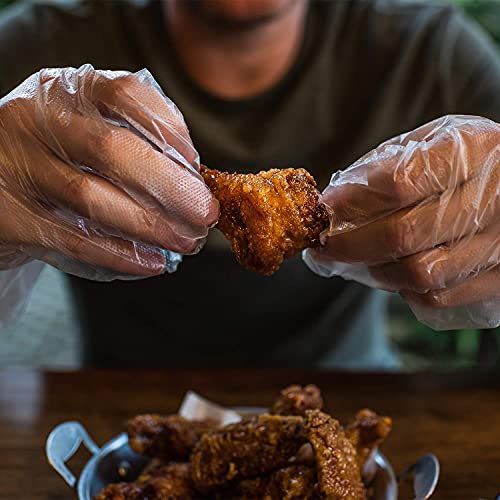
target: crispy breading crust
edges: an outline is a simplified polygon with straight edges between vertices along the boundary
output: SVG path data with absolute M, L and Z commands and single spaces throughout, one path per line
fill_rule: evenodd
M 294 385 L 289 386 L 282 390 L 272 406 L 270 412 L 271 414 L 286 415 L 305 415 L 306 410 L 315 409 L 322 409 L 323 402 L 320 389 L 315 385 L 311 384 L 306 386 Z
M 266 476 L 242 480 L 232 484 L 227 489 L 222 491 L 216 495 L 216 500 L 271 500 L 275 499 L 286 500 L 314 500 L 318 499 L 316 472 L 315 468 L 302 465 L 291 465 L 278 470 Z
M 357 452 L 358 462 L 362 468 L 364 464 L 370 455 L 373 449 L 380 445 L 390 433 L 392 426 L 392 418 L 385 416 L 380 416 L 371 410 L 367 409 L 361 409 L 356 415 L 353 421 L 349 423 L 345 430 L 345 435 L 353 445 Z
M 318 473 L 318 484 L 321 497 L 328 500 L 366 500 L 366 491 L 362 481 L 360 468 L 356 458 L 356 450 L 341 430 L 340 423 L 328 415 L 318 410 L 309 410 L 306 414 L 306 432 L 315 454 Z
M 119 483 L 111 484 L 105 487 L 98 495 L 94 497 L 94 500 L 143 500 L 142 487 L 134 483 L 127 483 L 123 482 Z
M 129 421 L 130 444 L 137 452 L 155 456 L 134 482 L 113 484 L 105 487 L 94 500 L 192 500 L 206 498 L 217 500 L 320 500 L 366 500 L 367 492 L 362 482 L 361 471 L 366 471 L 370 454 L 387 436 L 391 429 L 391 420 L 367 409 L 360 410 L 344 431 L 338 421 L 319 410 L 323 404 L 319 389 L 313 385 L 304 386 L 292 385 L 282 390 L 271 409 L 271 413 L 244 419 L 240 422 L 221 427 L 210 421 L 189 421 L 179 416 L 141 415 Z M 170 460 L 173 456 L 182 457 L 182 462 Z
M 316 188 L 316 182 L 309 172 L 301 168 L 273 169 L 255 174 L 244 174 L 221 172 L 202 166 L 201 172 L 206 183 L 220 204 L 221 213 L 217 226 L 230 241 L 238 262 L 250 270 L 266 275 L 271 275 L 276 272 L 284 259 L 289 258 L 306 248 L 318 246 L 320 233 L 328 226 L 329 220 L 326 207 L 319 203 L 319 192 Z
M 207 492 L 219 486 L 234 480 L 262 475 L 287 465 L 288 460 L 294 455 L 305 441 L 303 418 L 294 416 L 286 417 L 264 414 L 245 421 L 229 425 L 219 430 L 212 431 L 204 435 L 194 449 L 190 459 L 192 477 L 195 487 L 202 492 Z
M 187 460 L 194 446 L 203 434 L 216 426 L 215 422 L 208 420 L 190 421 L 178 415 L 161 416 L 153 414 L 151 415 L 140 415 L 128 421 L 127 429 L 130 447 L 137 453 L 152 457 L 156 457 L 166 461 L 182 461 Z
M 162 464 L 147 468 L 135 482 L 131 483 L 121 483 L 109 485 L 101 491 L 99 495 L 95 497 L 95 500 L 191 500 L 201 497 L 195 491 L 191 482 L 189 467 L 189 463 L 172 463 L 170 464 Z

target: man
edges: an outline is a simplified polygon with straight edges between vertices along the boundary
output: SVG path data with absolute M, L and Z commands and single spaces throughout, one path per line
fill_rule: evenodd
M 95 282 L 72 277 L 70 282 L 81 312 L 88 363 L 103 366 L 298 366 L 375 367 L 396 365 L 385 338 L 384 296 L 363 286 L 335 278 L 327 281 L 310 272 L 298 257 L 286 263 L 272 279 L 255 275 L 238 266 L 218 232 L 207 230 L 217 217 L 217 209 L 194 176 L 165 182 L 165 160 L 123 130 L 96 127 L 96 114 L 132 116 L 129 123 L 169 158 L 176 158 L 193 172 L 198 152 L 202 162 L 212 167 L 249 173 L 272 167 L 305 166 L 324 189 L 332 172 L 346 167 L 382 141 L 447 114 L 471 114 L 500 121 L 500 66 L 497 54 L 485 37 L 456 11 L 442 4 L 382 1 L 310 2 L 303 0 L 173 0 L 161 2 L 79 2 L 61 5 L 30 5 L 11 10 L 0 23 L 1 96 L 42 67 L 76 67 L 89 62 L 96 68 L 136 71 L 146 67 L 183 114 L 192 138 L 166 102 L 160 103 L 147 76 L 126 80 L 127 90 L 120 88 L 123 74 L 95 74 L 91 70 L 42 72 L 12 97 L 0 120 L 5 132 L 3 160 L 15 174 L 21 163 L 46 201 L 63 204 L 98 226 L 116 228 L 111 234 L 149 243 L 146 248 L 128 245 L 113 238 L 93 245 L 102 233 L 72 233 L 72 238 L 51 233 L 58 224 L 36 225 L 38 237 L 16 248 L 16 238 L 4 239 L 19 264 L 26 254 L 60 264 L 60 253 L 71 257 L 64 267 L 81 274 L 78 261 L 123 273 L 148 275 L 162 273 L 165 262 L 154 245 L 185 253 L 193 252 L 208 232 L 209 243 L 198 256 L 186 257 L 176 273 L 138 281 Z M 122 200 L 118 203 L 73 203 L 66 192 L 77 193 L 82 181 L 73 182 L 74 191 L 54 187 L 63 176 L 39 179 L 40 172 L 56 172 L 55 168 L 35 169 L 35 158 L 26 158 L 29 140 L 17 154 L 19 122 L 30 129 L 30 138 L 42 132 L 48 153 L 39 151 L 40 165 L 56 163 L 55 156 L 66 163 L 89 164 L 101 175 L 92 177 L 92 193 L 101 190 Z M 378 264 L 433 248 L 413 241 L 403 252 L 379 230 L 375 244 L 362 230 L 351 234 L 357 250 L 349 253 L 349 233 L 331 238 L 318 260 L 370 263 L 363 250 L 381 247 Z M 163 224 L 140 226 L 149 214 L 107 183 L 106 174 L 137 202 L 137 190 L 165 207 L 174 199 Z M 489 125 L 487 137 L 469 148 L 473 158 L 480 150 L 494 151 L 498 138 L 494 125 Z M 344 208 L 365 204 L 369 214 L 375 200 L 348 193 Z M 185 201 L 174 187 L 187 184 L 195 196 L 191 207 L 179 208 Z M 155 130 L 145 118 L 158 109 L 160 126 L 174 122 L 173 128 Z M 387 213 L 421 201 L 412 191 L 401 205 L 388 206 Z M 421 161 L 413 171 L 432 179 L 433 166 Z M 440 183 L 448 188 L 458 172 L 437 169 L 447 173 Z M 333 207 L 347 192 L 340 188 L 329 202 Z M 105 146 L 99 138 L 118 135 L 123 138 Z M 139 166 L 129 175 L 139 158 L 148 168 L 142 176 Z M 90 100 L 93 112 L 76 119 Z M 422 291 L 410 279 L 403 289 Z M 472 136 L 481 127 L 474 122 L 457 127 L 472 127 Z M 381 285 L 388 289 L 400 289 L 390 279 Z M 58 116 L 57 126 L 47 126 L 54 112 Z M 414 134 L 413 141 L 425 138 L 426 131 Z M 3 209 L 8 221 L 16 211 Z M 133 142 L 139 149 L 120 147 Z M 384 188 L 392 178 L 381 177 Z M 9 226 L 3 233 L 19 234 Z M 71 115 L 70 126 L 60 119 Z M 387 214 L 378 206 L 377 218 Z M 437 194 L 424 189 L 426 198 Z

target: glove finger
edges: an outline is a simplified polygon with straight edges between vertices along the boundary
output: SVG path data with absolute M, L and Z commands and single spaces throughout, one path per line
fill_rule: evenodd
M 332 208 L 333 217 L 329 234 L 333 234 L 359 227 L 400 209 L 409 206 L 450 189 L 454 189 L 462 183 L 478 175 L 497 147 L 500 130 L 500 125 L 485 118 L 452 116 L 443 118 L 435 122 L 435 128 L 429 126 L 383 144 L 356 162 L 345 171 L 335 174 L 322 196 L 321 201 Z
M 19 199 L 19 195 L 4 192 L 1 201 L 1 208 L 6 209 L 10 216 L 0 222 L 1 232 L 9 243 L 28 255 L 40 258 L 40 249 L 49 249 L 91 265 L 110 269 L 119 273 L 142 276 L 160 275 L 165 269 L 166 263 L 164 253 L 160 250 L 145 244 L 132 242 L 115 237 L 102 235 L 86 220 L 66 214 L 57 213 L 54 209 L 43 204 L 24 199 Z
M 434 247 L 444 243 L 452 245 L 467 236 L 474 235 L 495 221 L 500 211 L 500 152 L 491 155 L 480 177 L 474 178 L 455 189 L 446 191 L 439 198 L 430 200 L 408 209 L 404 209 L 359 228 L 332 236 L 327 240 L 325 246 L 318 251 L 332 257 L 332 259 L 344 262 L 363 262 L 373 265 L 393 261 Z
M 434 308 L 448 308 L 461 307 L 473 304 L 478 304 L 484 301 L 491 301 L 500 298 L 500 265 L 494 268 L 478 275 L 467 279 L 461 283 L 453 287 L 442 290 L 434 290 L 421 294 L 411 291 L 404 290 L 399 293 L 405 300 L 419 305 Z
M 103 229 L 106 233 L 124 238 L 128 240 L 138 241 L 185 254 L 193 252 L 199 246 L 199 241 L 184 238 L 176 233 L 159 210 L 146 210 L 126 193 L 105 179 L 87 172 L 83 172 L 48 154 L 38 153 L 37 158 L 45 167 L 32 169 L 30 176 L 38 197 L 62 208 L 68 209 L 79 215 L 91 220 L 93 224 Z
M 192 144 L 183 116 L 173 102 L 164 95 L 161 89 L 147 69 L 134 74 L 124 71 L 95 70 L 89 63 L 77 69 L 73 68 L 60 69 L 56 68 L 42 69 L 35 77 L 35 85 L 40 96 L 43 111 L 42 115 L 51 110 L 49 104 L 53 102 L 66 103 L 66 110 L 76 110 L 82 114 L 97 117 L 101 116 L 120 117 L 122 121 L 128 122 L 142 132 L 146 130 L 149 139 L 163 150 L 162 146 L 170 146 L 179 153 L 186 166 L 195 165 L 198 161 L 198 155 Z
M 187 126 L 182 115 L 174 103 L 165 95 L 152 76 L 146 69 L 134 74 L 97 71 L 95 76 L 85 80 L 82 89 L 92 103 L 96 105 L 102 113 L 120 117 L 140 132 L 164 152 L 173 153 L 177 160 L 186 166 L 192 165 L 199 169 L 199 157 L 192 143 Z
M 370 272 L 379 287 L 392 291 L 409 290 L 420 293 L 455 286 L 465 280 L 500 264 L 500 223 L 496 223 L 483 232 L 476 235 L 471 239 L 467 238 L 459 242 L 454 247 L 442 246 L 404 258 L 396 262 L 370 268 Z
M 144 207 L 162 213 L 171 228 L 180 236 L 187 239 L 197 239 L 205 237 L 208 232 L 208 228 L 216 222 L 219 211 L 218 203 L 206 186 L 202 178 L 156 150 L 148 143 L 129 130 L 96 120 L 92 117 L 72 114 L 71 118 L 63 122 L 55 120 L 51 123 L 52 130 L 56 131 L 61 147 L 66 153 L 66 161 L 75 161 L 110 179 Z
M 96 232 L 82 232 L 75 228 L 58 226 L 49 223 L 40 226 L 39 231 L 43 231 L 47 234 L 42 237 L 38 234 L 31 238 L 29 244 L 21 245 L 22 250 L 26 253 L 44 261 L 43 253 L 35 252 L 34 249 L 39 248 L 51 250 L 91 266 L 108 269 L 120 274 L 139 276 L 153 276 L 162 274 L 165 270 L 166 260 L 162 251 L 158 249 L 142 243 L 136 243 L 110 236 L 103 236 Z

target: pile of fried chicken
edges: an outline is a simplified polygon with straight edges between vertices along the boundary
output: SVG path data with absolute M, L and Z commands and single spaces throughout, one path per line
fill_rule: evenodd
M 277 271 L 283 260 L 292 257 L 305 248 L 320 246 L 320 233 L 329 226 L 327 207 L 319 202 L 320 194 L 316 187 L 316 183 L 312 175 L 303 168 L 273 169 L 255 174 L 245 174 L 222 172 L 202 166 L 201 173 L 207 185 L 219 202 L 221 212 L 217 227 L 228 239 L 238 262 L 250 270 L 266 275 L 270 275 Z
M 368 490 L 363 481 L 362 471 L 373 452 L 391 431 L 391 419 L 366 409 L 361 410 L 344 429 L 335 418 L 322 411 L 323 403 L 319 389 L 314 384 L 303 387 L 294 385 L 284 389 L 267 414 L 243 418 L 240 422 L 220 427 L 210 420 L 189 421 L 180 416 L 140 415 L 128 422 L 129 444 L 134 451 L 153 459 L 135 482 L 108 485 L 94 500 L 190 500 L 194 499 L 239 500 L 288 500 L 339 499 L 360 500 L 368 498 Z

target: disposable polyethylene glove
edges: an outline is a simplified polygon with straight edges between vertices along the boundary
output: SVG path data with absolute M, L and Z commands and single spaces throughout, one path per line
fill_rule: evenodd
M 389 291 L 397 291 L 407 301 L 418 318 L 436 329 L 451 329 L 465 327 L 492 327 L 500 325 L 500 125 L 485 118 L 470 116 L 446 116 L 384 143 L 345 170 L 334 174 L 321 199 L 331 208 L 331 226 L 323 236 L 325 245 L 317 250 L 308 250 L 303 257 L 312 270 L 324 276 L 337 275 Z
M 173 271 L 179 259 L 173 251 L 183 255 L 200 250 L 209 229 L 217 220 L 219 208 L 199 173 L 199 158 L 181 114 L 146 70 L 135 73 L 95 70 L 90 64 L 79 68 L 45 69 L 33 75 L 0 101 L 0 270 L 16 267 L 32 259 L 40 259 L 72 274 L 98 280 L 156 275 L 168 270 Z

